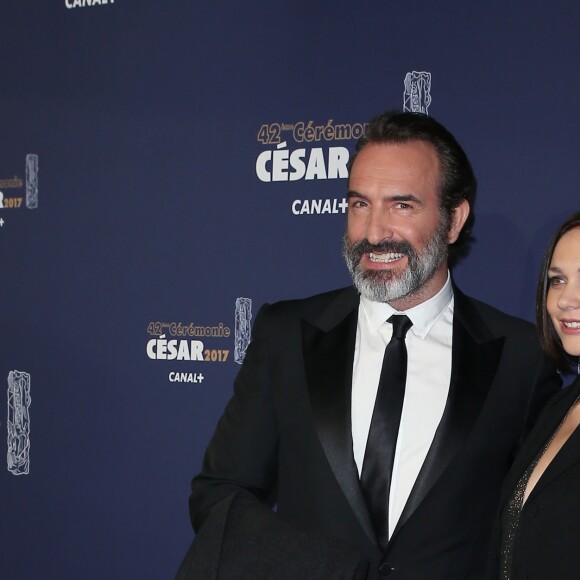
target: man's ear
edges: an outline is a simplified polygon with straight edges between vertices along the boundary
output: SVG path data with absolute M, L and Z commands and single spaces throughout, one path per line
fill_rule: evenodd
M 451 219 L 447 236 L 448 240 L 448 244 L 452 244 L 457 240 L 470 212 L 470 207 L 467 200 L 463 200 L 457 207 L 452 210 L 451 215 Z

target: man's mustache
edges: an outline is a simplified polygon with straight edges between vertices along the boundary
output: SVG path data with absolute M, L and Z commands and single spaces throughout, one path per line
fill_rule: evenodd
M 353 243 L 350 247 L 350 253 L 360 259 L 364 253 L 400 253 L 408 256 L 412 256 L 416 253 L 410 243 L 403 240 L 397 241 L 385 241 L 378 244 L 372 244 L 366 239 Z

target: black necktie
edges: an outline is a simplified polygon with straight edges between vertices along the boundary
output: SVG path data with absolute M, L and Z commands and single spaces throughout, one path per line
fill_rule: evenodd
M 393 315 L 388 320 L 393 326 L 392 337 L 385 350 L 379 384 L 366 446 L 361 475 L 361 484 L 366 501 L 381 548 L 385 549 L 389 537 L 388 522 L 390 486 L 397 439 L 404 397 L 407 368 L 407 352 L 405 342 L 405 336 L 412 323 L 406 315 Z

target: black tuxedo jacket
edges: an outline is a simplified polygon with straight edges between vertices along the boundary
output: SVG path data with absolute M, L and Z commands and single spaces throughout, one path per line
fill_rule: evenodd
M 523 506 L 513 551 L 512 577 L 533 580 L 576 580 L 580 575 L 580 427 L 571 436 L 547 468 Z M 562 421 L 570 407 L 580 394 L 580 377 L 571 386 L 561 390 L 549 401 L 517 457 L 505 481 L 501 503 L 503 509 L 509 501 L 518 481 L 525 470 L 543 448 Z M 491 578 L 499 578 L 500 533 L 496 539 L 494 551 L 495 571 Z
M 252 340 L 235 383 L 234 394 L 207 449 L 202 472 L 193 480 L 189 511 L 199 539 L 205 524 L 220 501 L 241 493 L 252 502 L 275 502 L 277 506 L 267 538 L 276 540 L 278 522 L 285 526 L 280 538 L 287 538 L 287 525 L 301 534 L 313 533 L 343 545 L 353 548 L 369 565 L 368 578 L 460 580 L 483 577 L 493 523 L 502 483 L 519 442 L 528 431 L 546 399 L 559 387 L 559 380 L 541 352 L 532 325 L 467 297 L 455 288 L 451 384 L 445 410 L 433 442 L 402 515 L 384 554 L 379 550 L 360 486 L 352 449 L 350 404 L 353 360 L 359 299 L 352 287 L 304 299 L 263 306 L 255 321 Z M 268 573 L 254 570 L 234 577 L 272 579 L 270 567 Z M 284 560 L 279 551 L 273 556 L 264 551 L 264 559 L 280 558 L 279 578 L 295 578 L 284 574 Z M 304 575 L 309 580 L 329 580 L 335 576 Z M 299 552 L 289 558 L 304 558 Z

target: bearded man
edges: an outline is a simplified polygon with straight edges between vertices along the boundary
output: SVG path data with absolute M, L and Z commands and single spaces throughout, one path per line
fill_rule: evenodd
M 453 136 L 429 115 L 387 112 L 372 119 L 351 164 L 344 255 L 355 286 L 308 298 L 263 306 L 255 320 L 252 342 L 235 383 L 234 394 L 207 449 L 202 472 L 193 481 L 189 509 L 197 537 L 178 574 L 179 578 L 326 580 L 338 578 L 462 580 L 483 578 L 491 531 L 502 481 L 515 451 L 546 399 L 559 387 L 559 379 L 541 353 L 532 325 L 465 296 L 451 282 L 448 253 L 468 237 L 476 184 L 469 160 Z

